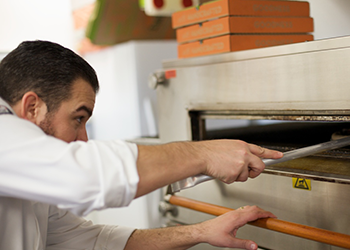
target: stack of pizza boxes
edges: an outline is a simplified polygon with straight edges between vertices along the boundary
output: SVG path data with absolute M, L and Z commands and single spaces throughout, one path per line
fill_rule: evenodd
M 310 8 L 308 2 L 300 1 L 260 0 L 218 0 L 205 3 L 197 7 L 192 7 L 173 13 L 172 18 L 172 25 L 175 30 L 178 44 L 178 58 L 186 58 L 258 48 L 287 44 L 314 40 L 310 32 L 313 32 L 313 18 L 310 17 Z

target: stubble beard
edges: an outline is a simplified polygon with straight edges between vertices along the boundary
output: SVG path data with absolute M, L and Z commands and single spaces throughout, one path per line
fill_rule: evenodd
M 55 131 L 52 125 L 52 121 L 53 115 L 51 113 L 47 113 L 45 116 L 45 119 L 39 123 L 39 127 L 48 135 L 53 136 L 55 136 Z

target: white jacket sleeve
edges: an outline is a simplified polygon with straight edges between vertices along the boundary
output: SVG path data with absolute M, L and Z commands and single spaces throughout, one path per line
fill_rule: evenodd
M 137 154 L 137 145 L 120 141 L 114 141 L 104 142 L 100 141 L 78 142 L 68 143 L 47 135 L 38 127 L 32 123 L 12 115 L 0 115 L 0 195 L 32 200 L 43 202 L 56 205 L 60 208 L 67 209 L 78 215 L 85 215 L 94 210 L 98 210 L 109 207 L 127 206 L 135 196 L 139 179 L 136 166 Z
M 54 206 L 50 206 L 50 214 L 48 224 L 46 246 L 45 250 L 60 250 L 75 249 L 104 250 L 123 250 L 130 236 L 135 229 L 127 227 L 110 225 L 93 225 L 92 222 L 76 216 L 69 212 L 58 209 Z

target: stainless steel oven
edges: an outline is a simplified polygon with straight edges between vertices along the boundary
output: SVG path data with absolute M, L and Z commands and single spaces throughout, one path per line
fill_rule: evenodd
M 240 139 L 266 147 L 285 151 L 322 142 L 350 134 L 350 36 L 316 41 L 188 59 L 163 62 L 163 68 L 152 75 L 150 82 L 157 91 L 160 141 L 164 143 L 173 141 L 215 139 L 227 138 Z M 181 191 L 176 195 L 230 208 L 237 208 L 244 205 L 257 205 L 276 214 L 281 220 L 322 229 L 350 236 L 350 148 L 347 147 L 267 167 L 262 175 L 246 182 L 226 185 L 214 180 L 203 183 L 192 188 Z M 238 231 L 238 237 L 255 240 L 262 249 L 294 250 L 299 249 L 317 250 L 344 249 L 336 246 L 247 225 Z M 213 217 L 210 215 L 178 206 L 176 213 L 166 213 L 167 225 L 195 223 Z M 201 244 L 192 249 L 217 249 L 205 244 Z

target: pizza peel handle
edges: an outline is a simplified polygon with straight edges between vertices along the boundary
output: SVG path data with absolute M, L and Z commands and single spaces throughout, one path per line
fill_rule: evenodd
M 267 166 L 284 162 L 295 159 L 319 153 L 326 150 L 330 150 L 350 145 L 350 136 L 336 140 L 330 141 L 314 145 L 285 152 L 283 157 L 279 159 L 262 159 L 266 167 Z M 200 174 L 200 175 L 193 176 L 176 182 L 170 185 L 171 193 L 179 192 L 180 190 L 192 187 L 200 183 L 213 179 L 213 177 L 205 175 Z

